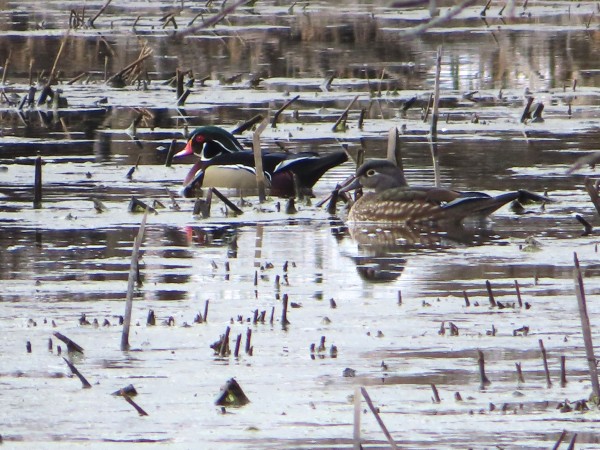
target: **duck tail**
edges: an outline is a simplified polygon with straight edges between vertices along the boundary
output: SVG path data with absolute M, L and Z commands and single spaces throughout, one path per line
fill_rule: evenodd
M 294 158 L 287 159 L 280 164 L 275 173 L 285 170 L 293 172 L 297 176 L 301 186 L 309 188 L 312 188 L 321 177 L 329 170 L 347 161 L 348 157 L 345 151 L 341 151 L 328 154 L 323 156 L 319 156 L 314 154 L 300 154 Z
M 520 203 L 537 202 L 546 202 L 551 200 L 547 197 L 524 190 L 519 190 L 501 194 L 495 197 L 487 196 L 472 196 L 462 197 L 444 205 L 445 214 L 451 218 L 463 218 L 469 216 L 473 216 L 486 217 L 508 203 L 516 200 Z

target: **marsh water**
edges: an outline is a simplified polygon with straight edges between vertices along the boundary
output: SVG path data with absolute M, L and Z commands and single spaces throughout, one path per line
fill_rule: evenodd
M 583 270 L 594 339 L 598 342 L 599 260 L 596 235 L 584 235 L 575 213 L 596 225 L 598 216 L 583 187 L 584 178 L 597 176 L 593 166 L 567 172 L 576 159 L 598 149 L 600 90 L 597 4 L 593 2 L 492 2 L 483 16 L 484 2 L 469 6 L 452 19 L 414 35 L 409 32 L 430 20 L 428 5 L 391 6 L 388 1 L 260 1 L 238 8 L 212 28 L 184 31 L 221 11 L 222 2 L 112 1 L 90 28 L 88 22 L 106 1 L 0 1 L 0 64 L 3 68 L 0 137 L 0 437 L 9 448 L 128 448 L 134 444 L 170 448 L 352 448 L 355 389 L 365 386 L 393 438 L 401 448 L 551 448 L 565 429 L 567 442 L 577 434 L 577 448 L 600 448 L 599 411 L 556 408 L 561 403 L 587 399 L 591 391 L 573 282 L 573 252 L 577 252 Z M 484 223 L 467 223 L 463 229 L 412 230 L 346 225 L 343 205 L 333 216 L 315 205 L 356 169 L 353 160 L 362 148 L 368 158 L 385 156 L 389 129 L 398 127 L 405 171 L 411 184 L 433 184 L 429 127 L 422 117 L 434 85 L 436 51 L 442 47 L 439 147 L 442 185 L 492 193 L 521 189 L 547 194 L 553 202 L 525 206 L 524 212 L 504 207 Z M 331 152 L 346 147 L 352 160 L 328 172 L 315 187 L 315 199 L 296 201 L 297 213 L 285 214 L 286 199 L 230 196 L 245 213 L 236 217 L 214 199 L 210 219 L 193 215 L 194 200 L 177 196 L 192 159 L 164 165 L 169 145 L 184 146 L 186 133 L 200 125 L 213 124 L 229 129 L 259 113 L 269 117 L 295 94 L 300 96 L 261 137 L 264 148 L 271 150 Z M 141 284 L 136 285 L 130 351 L 120 352 L 121 326 L 132 248 L 143 215 L 127 211 L 132 195 L 158 208 L 148 219 L 140 263 Z M 68 104 L 20 103 L 34 84 L 37 98 L 63 44 L 55 86 Z M 360 428 L 363 448 L 390 447 L 374 416 L 363 401 Z M 108 85 L 106 79 L 138 58 L 143 47 L 153 50 L 136 81 L 122 88 Z M 234 377 L 251 401 L 247 406 L 223 409 L 214 403 L 222 385 Z M 177 69 L 192 71 L 195 79 L 184 105 L 177 106 L 175 88 L 169 82 Z M 232 344 L 242 334 L 240 356 L 217 356 L 211 347 L 229 327 Z M 33 208 L 33 162 L 38 155 L 44 160 L 42 208 Z M 545 107 L 542 123 L 521 122 L 526 92 Z M 114 392 L 130 384 L 137 389 L 136 401 L 149 415 L 141 416 Z M 68 354 L 53 332 L 68 336 L 84 348 L 84 355 Z M 67 357 L 91 383 L 92 389 L 83 389 L 61 356 Z M 332 131 L 332 125 L 356 95 L 344 131 Z M 481 387 L 477 351 L 484 352 L 489 386 Z M 546 382 L 539 341 L 547 351 L 551 386 Z M 288 326 L 282 326 L 282 298 L 289 297 Z M 561 355 L 566 357 L 567 384 L 559 382 Z M 490 307 L 486 279 L 501 307 Z M 447 15 L 454 3 L 439 3 L 439 16 Z M 208 302 L 207 321 L 193 322 Z M 149 310 L 156 314 L 156 326 L 146 324 Z M 521 364 L 524 380 L 518 380 L 514 364 Z M 417 101 L 403 113 L 403 104 L 415 96 Z M 252 354 L 244 351 L 250 329 Z M 366 112 L 362 127 L 357 126 L 361 108 Z M 518 305 L 515 282 L 519 285 L 523 306 Z M 432 384 L 442 400 L 433 402 Z

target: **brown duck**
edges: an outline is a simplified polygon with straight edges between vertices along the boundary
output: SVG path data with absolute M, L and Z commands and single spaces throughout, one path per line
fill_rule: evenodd
M 342 190 L 347 191 L 361 186 L 371 191 L 359 198 L 352 206 L 348 216 L 348 222 L 373 222 L 407 224 L 449 222 L 460 223 L 467 217 L 484 218 L 504 205 L 515 200 L 522 202 L 534 201 L 543 202 L 550 201 L 547 197 L 523 190 L 512 191 L 493 196 L 480 192 L 460 191 L 434 187 L 412 187 L 408 185 L 402 170 L 390 161 L 381 159 L 374 159 L 366 162 L 358 169 L 353 183 Z

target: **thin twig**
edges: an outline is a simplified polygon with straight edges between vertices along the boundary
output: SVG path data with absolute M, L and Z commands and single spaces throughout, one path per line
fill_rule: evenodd
M 461 3 L 452 9 L 446 14 L 442 16 L 437 17 L 423 24 L 409 29 L 398 34 L 402 37 L 416 36 L 425 33 L 429 29 L 440 25 L 448 21 L 453 18 L 467 8 L 477 3 L 477 0 L 466 0 Z
M 275 112 L 271 125 L 272 128 L 276 128 L 278 119 L 282 112 L 286 109 L 295 101 L 300 97 L 300 95 L 296 95 L 296 96 L 289 100 L 280 108 Z
M 345 121 L 348 115 L 349 110 L 350 110 L 359 97 L 359 95 L 356 95 L 337 120 L 332 128 L 333 131 L 338 131 L 338 127 L 341 123 Z
M 374 415 L 377 421 L 388 441 L 392 449 L 396 450 L 398 448 L 395 442 L 384 423 L 381 418 L 377 410 L 374 406 L 369 395 L 364 387 L 361 387 L 361 392 L 363 397 L 367 403 L 371 411 Z
M 147 208 L 142 219 L 139 230 L 134 242 L 132 253 L 131 262 L 128 280 L 128 285 L 122 335 L 121 338 L 121 350 L 126 351 L 130 349 L 129 339 L 129 335 L 131 320 L 134 287 L 137 278 L 139 253 L 143 238 L 148 214 L 148 210 Z
M 266 195 L 265 192 L 265 176 L 263 168 L 262 150 L 261 149 L 260 136 L 265 129 L 268 124 L 268 119 L 265 118 L 254 133 L 253 136 L 253 147 L 255 163 L 255 169 L 257 184 L 258 191 L 259 203 L 264 203 Z
M 113 0 L 107 0 L 106 2 L 101 8 L 94 16 L 94 17 L 89 20 L 88 25 L 93 28 L 95 20 L 105 11 L 112 1 Z
M 53 66 L 48 78 L 48 82 L 47 85 L 49 86 L 53 84 L 55 80 L 54 79 L 56 75 L 57 67 L 60 58 L 65 46 L 67 39 L 69 36 L 69 30 L 67 30 L 59 48 L 58 52 L 55 58 Z
M 223 9 L 216 15 L 197 25 L 189 27 L 176 34 L 179 36 L 184 37 L 206 28 L 209 28 L 214 25 L 221 21 L 224 17 L 233 12 L 239 7 L 249 2 L 251 0 L 238 0 L 238 1 Z
M 598 371 L 595 358 L 591 333 L 589 318 L 587 311 L 585 291 L 577 253 L 574 253 L 574 271 L 575 287 L 578 303 L 584 341 L 593 391 L 594 399 L 594 403 L 598 404 L 600 397 L 600 386 L 598 378 Z
M 82 384 L 82 388 L 88 389 L 92 387 L 92 386 L 87 380 L 72 363 L 67 360 L 67 359 L 63 357 L 63 359 L 69 367 L 72 373 L 78 377 Z

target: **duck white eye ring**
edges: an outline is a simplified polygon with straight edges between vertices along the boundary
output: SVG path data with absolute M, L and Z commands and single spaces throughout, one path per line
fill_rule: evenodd
M 366 173 L 366 176 L 369 177 L 374 176 L 376 173 L 377 172 L 373 169 L 369 169 Z

